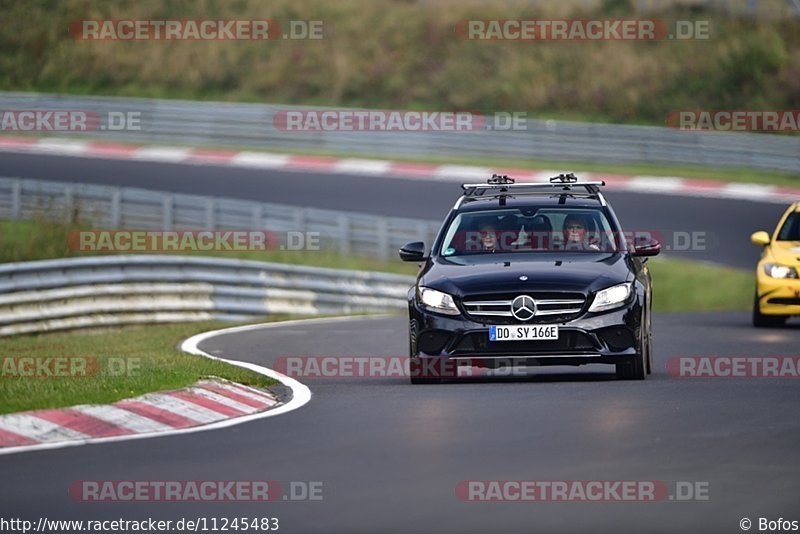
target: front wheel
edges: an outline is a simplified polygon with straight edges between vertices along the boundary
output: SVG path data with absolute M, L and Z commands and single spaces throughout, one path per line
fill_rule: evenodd
M 411 356 L 409 368 L 410 374 L 410 381 L 412 385 L 431 384 L 436 384 L 441 383 L 441 378 L 437 376 L 424 376 L 431 370 L 424 366 L 422 361 L 418 358 Z
M 616 375 L 618 379 L 627 380 L 641 380 L 645 379 L 649 367 L 650 351 L 649 341 L 645 343 L 644 325 L 642 325 L 641 343 L 639 344 L 640 350 L 629 363 L 616 364 Z
M 788 317 L 780 316 L 772 316 L 761 314 L 757 290 L 754 297 L 752 320 L 754 327 L 776 327 L 784 325 Z
M 618 379 L 627 380 L 643 380 L 646 376 L 646 356 L 645 351 L 643 351 L 636 355 L 630 363 L 616 364 L 616 375 Z

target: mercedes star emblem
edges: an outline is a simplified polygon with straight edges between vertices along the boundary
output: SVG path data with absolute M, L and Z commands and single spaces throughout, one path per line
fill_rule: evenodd
M 521 321 L 527 321 L 534 317 L 536 313 L 536 308 L 535 301 L 529 295 L 520 295 L 513 300 L 511 304 L 511 312 L 514 317 Z

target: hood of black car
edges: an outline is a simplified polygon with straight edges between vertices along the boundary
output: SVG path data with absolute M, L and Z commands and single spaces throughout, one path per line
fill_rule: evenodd
M 586 294 L 630 280 L 634 278 L 626 254 L 588 253 L 559 254 L 542 253 L 523 256 L 515 254 L 463 256 L 446 258 L 438 257 L 432 259 L 420 279 L 420 285 L 436 289 L 459 297 L 478 294 L 535 291 L 560 291 L 581 292 Z

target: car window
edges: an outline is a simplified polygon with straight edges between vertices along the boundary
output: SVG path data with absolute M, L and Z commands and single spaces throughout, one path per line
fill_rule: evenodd
M 567 252 L 614 252 L 618 250 L 611 227 L 604 213 L 597 209 L 555 208 L 512 208 L 459 213 L 452 221 L 445 234 L 440 251 L 441 256 L 453 256 L 496 253 Z
M 777 239 L 779 241 L 800 241 L 800 212 L 793 212 L 787 218 L 778 234 Z

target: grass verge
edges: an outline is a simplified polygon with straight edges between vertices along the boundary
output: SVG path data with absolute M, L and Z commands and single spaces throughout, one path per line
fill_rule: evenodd
M 649 261 L 654 281 L 654 308 L 658 311 L 709 311 L 742 310 L 749 308 L 753 287 L 753 274 L 747 271 L 689 260 L 659 257 Z M 41 221 L 0 221 L 0 262 L 19 261 L 83 255 L 70 250 L 66 245 L 66 235 L 77 226 Z M 343 269 L 388 272 L 397 274 L 414 275 L 418 270 L 417 265 L 394 260 L 387 261 L 340 254 L 332 251 L 296 251 L 268 250 L 264 251 L 235 251 L 210 253 L 216 256 Z
M 205 322 L 204 323 L 134 326 L 104 329 L 16 336 L 3 339 L 0 345 L 0 361 L 3 367 L 0 377 L 0 414 L 26 410 L 52 408 L 91 403 L 109 403 L 150 392 L 185 387 L 202 378 L 215 376 L 257 387 L 271 386 L 278 383 L 271 378 L 221 362 L 184 353 L 178 349 L 179 342 L 197 333 L 229 326 L 229 323 Z M 85 365 L 86 373 L 64 371 L 59 377 L 22 377 L 14 372 L 23 357 L 42 358 L 73 358 Z M 266 322 L 282 320 L 287 317 L 269 317 Z
M 268 386 L 275 383 L 271 379 L 224 363 L 182 353 L 176 346 L 180 341 L 196 333 L 222 327 L 224 323 L 211 322 L 194 324 L 134 326 L 99 330 L 17 336 L 3 339 L 0 349 L 0 362 L 7 364 L 7 358 L 32 357 L 61 357 L 96 358 L 98 373 L 92 376 L 55 378 L 10 378 L 5 370 L 0 376 L 0 413 L 92 403 L 108 403 L 153 391 L 180 388 L 207 376 L 217 376 L 254 386 Z M 653 279 L 653 310 L 659 312 L 713 311 L 747 310 L 749 306 L 753 288 L 753 275 L 747 271 L 673 258 L 656 258 L 649 261 Z M 38 221 L 0 221 L 0 262 L 63 257 L 70 255 L 65 236 L 74 226 Z M 249 259 L 348 269 L 381 271 L 413 275 L 419 267 L 397 261 L 381 261 L 341 255 L 331 252 L 266 251 L 226 254 Z M 265 319 L 271 322 L 287 318 L 276 316 Z M 119 373 L 126 366 L 131 372 Z
M 753 272 L 694 261 L 670 258 L 655 258 L 648 262 L 653 280 L 653 310 L 660 312 L 725 311 L 748 310 L 752 302 L 755 276 Z

